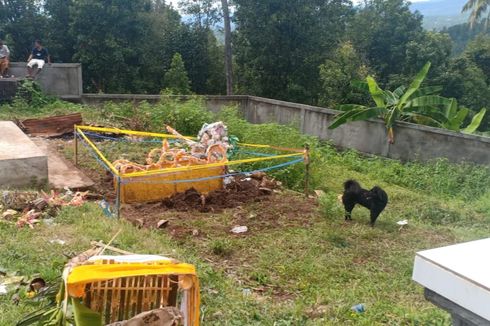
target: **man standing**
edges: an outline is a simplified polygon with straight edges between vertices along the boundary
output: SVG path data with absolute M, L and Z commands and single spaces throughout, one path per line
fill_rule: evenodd
M 47 49 L 42 46 L 42 42 L 40 40 L 36 40 L 30 56 L 29 56 L 27 65 L 28 73 L 27 78 L 34 78 L 41 70 L 43 68 L 46 61 L 51 65 L 50 57 Z M 37 66 L 37 70 L 33 75 L 34 66 Z
M 0 78 L 4 77 L 8 70 L 9 66 L 9 60 L 10 52 L 8 47 L 4 44 L 3 40 L 0 39 Z

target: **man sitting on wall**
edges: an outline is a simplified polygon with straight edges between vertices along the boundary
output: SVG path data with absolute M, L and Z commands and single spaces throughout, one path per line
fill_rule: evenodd
M 3 40 L 0 39 L 0 78 L 5 77 L 9 67 L 9 60 L 10 52 L 8 47 L 4 44 Z
M 44 66 L 46 61 L 51 65 L 50 57 L 47 49 L 43 47 L 40 40 L 36 40 L 30 56 L 29 56 L 27 65 L 28 73 L 27 78 L 35 78 Z M 37 69 L 33 75 L 34 66 L 37 66 Z

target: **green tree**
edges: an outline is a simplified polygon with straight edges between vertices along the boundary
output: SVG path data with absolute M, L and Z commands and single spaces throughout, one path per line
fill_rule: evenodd
M 446 73 L 440 79 L 440 84 L 444 86 L 442 95 L 456 98 L 461 105 L 469 108 L 475 115 L 479 109 L 483 107 L 490 108 L 490 57 L 487 52 L 490 50 L 490 37 L 486 36 L 481 36 L 470 43 L 464 53 L 458 57 L 451 60 Z M 486 114 L 479 128 L 481 131 L 490 130 L 490 115 Z
M 318 68 L 337 45 L 345 29 L 346 20 L 351 10 L 350 1 L 344 0 L 331 1 L 315 0 L 294 0 L 290 1 L 278 0 L 236 0 L 234 19 L 236 30 L 233 38 L 237 70 L 236 78 L 239 91 L 249 94 L 312 104 L 316 104 L 321 87 Z
M 224 48 L 217 39 L 216 32 L 221 31 L 220 23 L 222 19 L 220 4 L 220 0 L 181 0 L 178 5 L 184 13 L 188 16 L 186 25 L 187 25 L 189 36 L 181 40 L 186 49 L 190 49 L 189 54 L 183 48 L 180 51 L 188 69 L 189 77 L 191 81 L 192 89 L 196 93 L 219 94 L 225 93 L 226 88 L 225 71 Z
M 76 37 L 74 59 L 82 63 L 84 70 L 84 77 L 88 84 L 88 90 L 94 91 L 113 92 L 111 93 L 133 91 L 133 81 L 138 79 L 142 52 L 141 40 L 145 38 L 147 32 L 150 28 L 146 13 L 150 13 L 152 3 L 148 0 L 136 0 L 132 1 L 118 0 L 107 1 L 101 0 L 79 0 L 74 2 L 70 9 L 71 18 L 70 30 L 71 34 Z
M 42 39 L 46 36 L 47 24 L 46 17 L 42 15 L 40 9 L 38 1 L 34 0 L 2 0 L 0 3 L 0 37 L 6 40 L 11 51 L 11 61 L 25 61 L 29 55 L 35 39 Z
M 170 90 L 174 94 L 180 94 L 185 95 L 190 94 L 190 82 L 183 62 L 182 57 L 179 53 L 175 53 L 172 60 L 170 68 L 166 73 L 164 78 L 164 82 L 166 89 Z
M 44 11 L 47 16 L 47 30 L 46 37 L 44 41 L 49 48 L 51 59 L 56 62 L 72 62 L 75 51 L 75 38 L 71 33 L 67 32 L 67 28 L 70 24 L 71 19 L 70 12 L 70 8 L 74 1 L 72 0 L 45 0 L 44 7 Z
M 386 86 L 392 78 L 399 78 L 406 75 L 407 69 L 411 69 L 411 65 L 405 63 L 406 59 L 406 54 L 410 44 L 420 43 L 425 33 L 422 26 L 422 17 L 418 12 L 412 13 L 406 0 L 366 0 L 365 5 L 359 8 L 358 11 L 349 24 L 348 33 L 349 38 L 356 48 L 359 53 L 364 55 L 370 68 L 372 68 L 376 74 L 377 78 L 381 85 Z M 415 66 L 420 67 L 424 64 Z
M 453 43 L 452 56 L 456 56 L 460 55 L 465 49 L 468 43 L 474 39 L 481 34 L 487 34 L 488 30 L 484 23 L 478 23 L 471 29 L 468 23 L 464 23 L 442 29 L 441 33 L 444 33 L 449 35 Z
M 335 107 L 340 104 L 351 103 L 362 103 L 367 101 L 365 93 L 360 93 L 358 89 L 350 85 L 353 80 L 364 80 L 368 74 L 368 67 L 364 64 L 359 56 L 350 42 L 343 42 L 334 52 L 331 58 L 327 59 L 320 67 L 320 78 L 322 85 L 322 89 L 319 98 L 320 104 L 329 107 Z
M 490 17 L 490 11 L 489 13 L 490 0 L 468 0 L 461 11 L 466 12 L 470 11 L 469 23 L 472 28 L 478 21 L 483 20 L 487 24 Z M 485 13 L 488 16 L 484 17 Z

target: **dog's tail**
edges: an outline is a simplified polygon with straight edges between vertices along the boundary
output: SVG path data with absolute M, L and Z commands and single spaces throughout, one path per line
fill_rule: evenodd
M 375 186 L 369 191 L 372 193 L 377 197 L 379 201 L 385 203 L 385 205 L 388 201 L 388 196 L 386 192 L 384 190 L 377 186 Z
M 352 180 L 346 180 L 348 181 L 344 182 L 344 191 L 349 192 L 357 193 L 358 192 L 361 190 L 361 187 L 359 183 L 355 180 L 351 179 Z

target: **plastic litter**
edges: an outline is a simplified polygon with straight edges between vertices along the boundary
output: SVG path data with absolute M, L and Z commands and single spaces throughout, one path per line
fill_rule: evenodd
M 52 244 L 57 244 L 62 245 L 66 244 L 66 241 L 59 239 L 55 239 L 48 241 Z
M 247 233 L 246 232 L 248 231 L 248 227 L 246 226 L 235 226 L 237 227 L 232 228 L 231 232 L 235 234 Z
M 398 225 L 400 226 L 399 231 L 401 231 L 402 230 L 404 226 L 408 225 L 408 220 L 400 220 L 402 221 L 398 221 L 397 224 Z
M 365 305 L 363 304 L 358 304 L 353 306 L 352 305 L 351 310 L 352 310 L 357 313 L 364 313 L 365 311 Z

